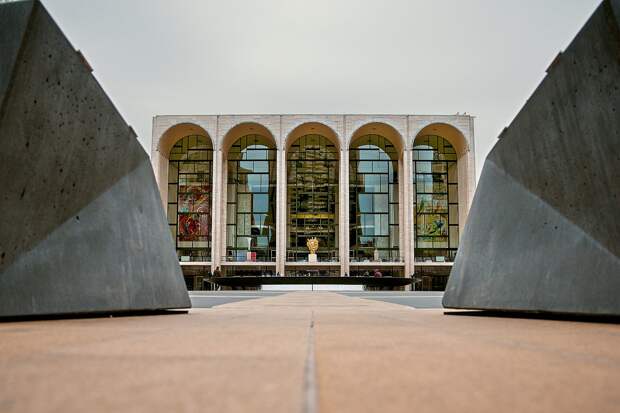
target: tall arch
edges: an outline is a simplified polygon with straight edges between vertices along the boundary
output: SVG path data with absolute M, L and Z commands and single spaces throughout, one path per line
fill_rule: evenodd
M 248 122 L 234 126 L 225 136 L 222 144 L 223 160 L 224 158 L 222 176 L 225 190 L 223 194 L 223 223 L 225 227 L 226 241 L 222 247 L 225 248 L 225 260 L 236 262 L 276 262 L 277 222 L 276 216 L 277 206 L 277 152 L 275 139 L 266 127 L 257 123 Z
M 414 225 L 415 236 L 414 240 L 415 256 L 418 261 L 453 261 L 455 257 L 459 239 L 459 214 L 457 154 L 453 145 L 446 139 L 438 135 L 419 135 L 415 140 L 413 145 Z
M 453 206 L 451 223 L 456 227 L 452 229 L 452 240 L 449 244 L 458 246 L 458 242 L 454 242 L 455 233 L 462 233 L 472 199 L 475 175 L 474 166 L 468 141 L 460 130 L 451 124 L 437 122 L 426 126 L 416 134 L 413 144 L 413 158 L 412 162 L 413 180 L 417 181 L 418 170 L 429 167 L 427 159 L 419 159 L 424 155 L 428 157 L 434 150 L 436 161 L 442 161 L 438 158 L 449 158 L 454 161 L 450 166 L 450 174 L 435 174 L 438 181 L 443 178 L 448 179 L 446 183 L 451 189 L 450 202 Z M 419 188 L 416 184 L 413 191 L 414 205 L 414 221 L 417 221 L 417 210 L 420 206 L 418 199 Z M 445 259 L 453 259 L 455 252 L 445 256 Z M 428 145 L 428 149 L 423 149 L 419 145 Z M 437 137 L 441 140 L 425 137 Z M 434 168 L 441 168 L 438 163 Z M 428 179 L 429 175 L 420 178 Z M 450 156 L 444 152 L 451 152 Z M 435 186 L 441 186 L 439 182 Z M 440 258 L 444 255 L 436 255 Z M 458 212 L 454 211 L 458 207 Z
M 458 158 L 465 156 L 470 149 L 467 140 L 462 132 L 456 127 L 447 123 L 435 122 L 426 126 L 417 132 L 416 139 L 421 136 L 430 135 L 440 136 L 448 141 L 454 148 Z
M 156 174 L 156 178 L 160 191 L 164 208 L 166 208 L 168 190 L 167 186 L 168 182 L 168 164 L 170 155 L 170 151 L 175 144 L 182 138 L 186 136 L 195 135 L 205 136 L 209 138 L 213 147 L 213 141 L 207 131 L 202 127 L 194 123 L 188 122 L 184 122 L 175 124 L 164 131 L 157 141 L 157 145 L 151 156 L 154 169 Z
M 315 237 L 319 242 L 319 248 L 317 252 L 317 260 L 324 262 L 336 262 L 339 258 L 339 216 L 340 195 L 339 184 L 340 167 L 338 137 L 332 129 L 321 123 L 310 122 L 298 126 L 288 135 L 286 143 L 286 179 L 287 229 L 286 260 L 290 262 L 305 261 L 308 256 L 307 241 Z
M 401 261 L 401 242 L 400 225 L 402 214 L 399 203 L 403 196 L 403 188 L 399 174 L 402 164 L 404 141 L 401 135 L 391 126 L 383 123 L 370 123 L 359 128 L 352 136 L 349 147 L 349 242 L 351 262 L 360 262 Z
M 297 126 L 287 135 L 285 148 L 288 150 L 293 143 L 298 140 L 301 136 L 314 134 L 323 136 L 330 141 L 331 144 L 338 150 L 340 150 L 340 141 L 336 132 L 331 127 L 319 122 L 306 122 Z
M 399 155 L 401 156 L 406 146 L 405 139 L 393 126 L 383 122 L 370 122 L 361 126 L 354 131 L 349 142 L 349 148 L 359 138 L 366 135 L 372 135 L 370 134 L 385 136 L 395 148 Z
M 190 131 L 179 128 L 178 135 L 172 135 L 161 149 L 168 151 L 168 165 L 166 178 L 167 184 L 166 192 L 168 221 L 180 261 L 192 261 L 207 262 L 211 261 L 212 250 L 213 202 L 212 196 L 213 190 L 213 147 L 211 139 L 205 134 L 194 134 L 177 137 Z

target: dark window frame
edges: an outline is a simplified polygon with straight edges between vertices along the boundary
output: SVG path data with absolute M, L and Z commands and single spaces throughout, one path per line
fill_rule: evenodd
M 170 150 L 168 172 L 168 204 L 167 216 L 179 260 L 184 261 L 186 256 L 189 261 L 210 261 L 212 248 L 212 213 L 213 201 L 212 197 L 213 175 L 213 147 L 209 137 L 201 135 L 188 135 L 179 139 Z M 185 221 L 209 226 L 206 235 L 198 235 L 198 239 L 194 240 L 182 239 L 179 224 L 181 216 Z M 207 200 L 207 202 L 202 202 L 199 210 L 179 211 L 179 206 L 182 202 L 180 197 L 184 197 L 183 203 L 192 205 L 189 209 L 194 209 L 196 200 Z M 171 200 L 171 191 L 175 191 L 176 195 Z M 183 192 L 179 191 L 182 185 L 187 189 Z
M 308 253 L 306 242 L 309 238 L 316 237 L 319 241 L 319 247 L 316 258 L 320 261 L 338 261 L 339 217 L 339 186 L 340 166 L 339 151 L 331 140 L 320 134 L 307 134 L 297 138 L 288 149 L 286 162 L 287 170 L 287 261 L 301 261 L 307 259 Z
M 415 139 L 413 150 L 413 179 L 414 191 L 413 206 L 415 243 L 414 248 L 416 261 L 421 262 L 430 260 L 435 261 L 439 257 L 444 257 L 444 260 L 449 262 L 454 260 L 458 247 L 459 230 L 458 173 L 458 162 L 455 149 L 446 138 L 436 135 L 425 135 Z M 442 222 L 441 227 L 436 230 L 446 227 L 446 232 L 437 234 L 428 233 L 420 234 L 422 226 L 434 217 L 440 217 L 433 223 Z M 446 209 L 439 210 L 433 207 L 436 201 L 443 200 L 444 196 Z M 431 211 L 427 210 L 427 206 L 418 200 L 431 198 Z M 456 219 L 450 219 L 451 209 L 455 209 Z M 432 242 L 432 247 L 422 246 L 422 242 Z M 450 176 L 451 167 L 454 172 L 454 181 Z
M 351 262 L 364 261 L 400 261 L 399 206 L 399 154 L 396 148 L 389 139 L 380 135 L 370 134 L 359 137 L 355 140 L 349 150 L 349 204 L 350 258 Z M 377 211 L 374 204 L 377 197 L 387 197 L 387 212 L 383 210 Z M 371 195 L 373 200 L 369 211 L 362 209 L 362 198 Z M 387 233 L 383 231 L 383 222 L 385 222 Z M 379 232 L 377 235 L 376 225 L 379 221 Z M 371 220 L 373 225 L 367 225 Z
M 275 262 L 277 227 L 276 217 L 277 169 L 277 150 L 270 138 L 257 134 L 249 134 L 241 137 L 234 142 L 228 150 L 227 163 L 227 195 L 226 243 L 226 261 L 242 261 Z M 258 209 L 258 200 L 266 197 L 266 208 Z M 250 201 L 241 211 L 242 200 L 246 198 Z M 249 223 L 250 233 L 242 231 L 249 227 L 244 223 Z M 229 216 L 231 210 L 235 210 L 233 216 Z M 229 190 L 232 186 L 232 198 Z M 249 241 L 249 245 L 243 241 Z

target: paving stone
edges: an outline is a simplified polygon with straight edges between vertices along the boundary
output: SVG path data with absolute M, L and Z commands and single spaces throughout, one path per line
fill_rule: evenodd
M 324 292 L 296 292 L 217 306 L 210 309 L 192 309 L 189 314 L 0 323 L 0 410 L 4 413 L 38 411 L 125 411 L 153 413 L 174 411 L 261 412 L 441 412 L 464 411 L 487 412 L 584 412 L 616 412 L 618 404 L 617 384 L 620 379 L 620 325 L 612 323 L 497 317 L 475 315 L 444 315 L 443 310 L 416 310 L 406 306 Z

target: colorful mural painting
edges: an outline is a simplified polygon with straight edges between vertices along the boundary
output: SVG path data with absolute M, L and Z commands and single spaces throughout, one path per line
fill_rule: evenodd
M 443 215 L 427 215 L 418 220 L 417 231 L 417 236 L 429 236 L 433 235 L 438 236 L 448 236 L 448 231 L 447 216 Z
M 178 233 L 180 241 L 199 241 L 209 236 L 209 231 L 211 222 L 210 205 L 211 201 L 210 196 L 210 185 L 199 184 L 195 185 L 179 185 L 178 207 L 179 209 Z
M 194 185 L 179 185 L 179 196 L 178 200 L 179 204 L 179 213 L 185 212 L 208 213 L 210 212 L 210 192 L 211 190 L 209 185 L 201 184 Z

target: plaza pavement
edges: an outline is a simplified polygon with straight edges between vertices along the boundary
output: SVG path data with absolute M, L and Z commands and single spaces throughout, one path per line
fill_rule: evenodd
M 620 409 L 620 324 L 609 323 L 445 314 L 442 309 L 422 309 L 346 294 L 323 292 L 294 292 L 264 296 L 207 308 L 196 308 L 185 314 L 7 322 L 0 323 L 0 412 L 119 412 L 453 412 L 611 412 Z

